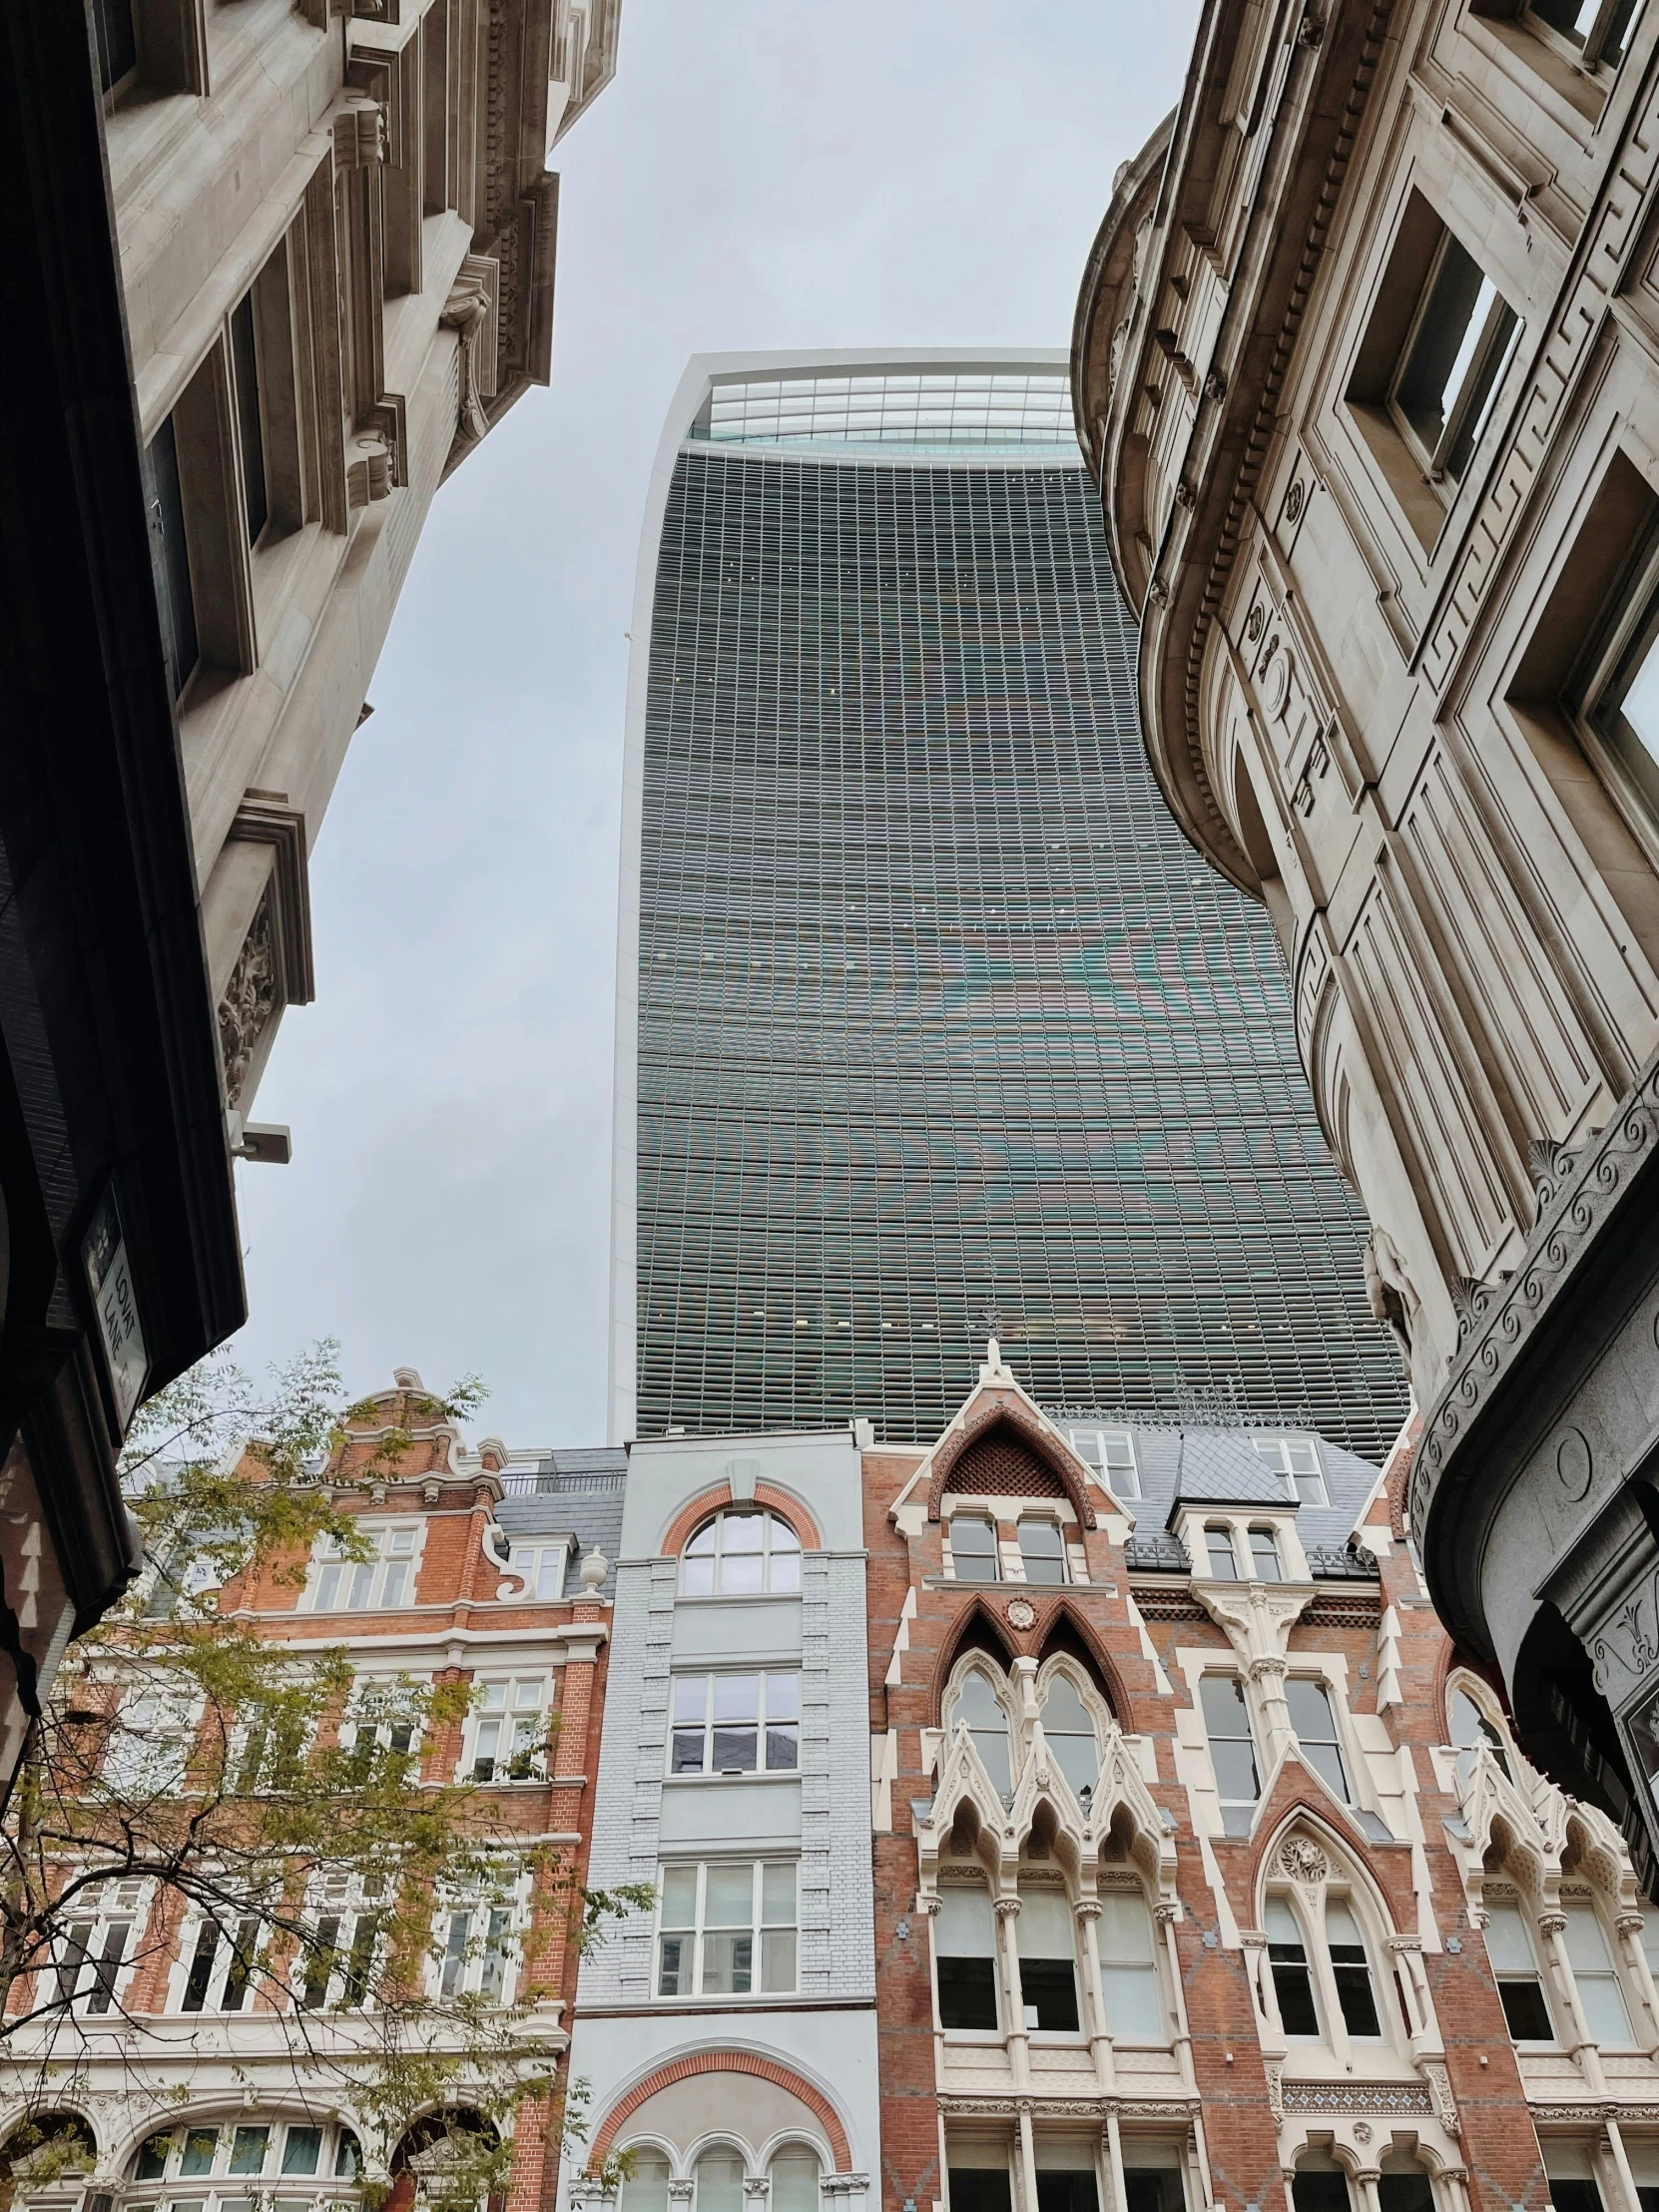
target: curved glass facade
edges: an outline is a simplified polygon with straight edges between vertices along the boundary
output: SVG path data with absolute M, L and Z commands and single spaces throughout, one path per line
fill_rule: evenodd
M 1245 1419 L 1291 1420 L 1378 1456 L 1405 1410 L 1398 1362 L 1364 1302 L 1363 1221 L 1330 1162 L 1295 1053 L 1285 970 L 1265 914 L 1205 867 L 1174 827 L 1147 769 L 1134 704 L 1134 636 L 1110 572 L 1096 499 L 1041 405 L 1026 399 L 1034 448 L 1026 463 L 852 454 L 779 455 L 780 421 L 755 404 L 757 442 L 693 432 L 676 461 L 657 565 L 643 767 L 637 1055 L 637 1433 L 816 1427 L 864 1414 L 892 1441 L 934 1437 L 970 1382 L 992 1307 L 1010 1364 L 1042 1402 L 1167 1417 L 1195 1392 L 1217 1394 Z

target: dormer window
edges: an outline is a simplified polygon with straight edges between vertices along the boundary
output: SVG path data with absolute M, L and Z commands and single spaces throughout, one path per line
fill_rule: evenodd
M 1277 1537 L 1272 1527 L 1254 1526 L 1249 1531 L 1253 1575 L 1255 1579 L 1265 1582 L 1283 1580 L 1283 1574 Z
M 1303 1504 L 1318 1507 L 1329 1506 L 1329 1497 L 1316 1440 L 1308 1436 L 1282 1435 L 1260 1435 L 1253 1439 L 1257 1456 L 1284 1481 L 1287 1495 Z
M 1209 1576 L 1215 1580 L 1239 1580 L 1239 1574 L 1232 1530 L 1227 1524 L 1209 1524 L 1204 1531 L 1205 1545 Z

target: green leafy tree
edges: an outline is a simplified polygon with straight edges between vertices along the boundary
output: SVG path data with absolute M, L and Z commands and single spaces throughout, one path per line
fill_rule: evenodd
M 30 2122 L 7 2152 L 37 2179 L 54 2161 L 85 2159 L 85 2143 L 44 2117 L 70 2102 L 93 2062 L 113 2053 L 163 2112 L 181 2094 L 139 2013 L 123 2017 L 126 1987 L 160 1956 L 185 1958 L 188 1992 L 214 1987 L 221 2010 L 256 2010 L 280 2024 L 283 2063 L 315 2089 L 333 2081 L 372 2122 L 382 2156 L 419 2121 L 424 2130 L 423 2199 L 436 2212 L 468 2212 L 503 2187 L 512 2118 L 528 2097 L 553 2097 L 569 2134 L 581 2131 L 585 2094 L 564 2095 L 534 2007 L 559 1954 L 598 1942 L 614 1917 L 653 1903 L 650 1889 L 582 1890 L 562 1848 L 515 1851 L 493 1834 L 488 1795 L 476 1786 L 423 1779 L 423 1747 L 465 1714 L 466 1688 L 397 1680 L 364 1704 L 344 1649 L 297 1654 L 238 1616 L 238 1600 L 258 1588 L 300 1583 L 319 1537 L 345 1562 L 372 1556 L 363 1520 L 335 1503 L 335 1488 L 395 1478 L 414 1440 L 406 1425 L 383 1430 L 383 1404 L 345 1405 L 334 1344 L 324 1342 L 277 1371 L 265 1393 L 228 1360 L 214 1359 L 156 1394 L 138 1415 L 123 1460 L 124 1488 L 142 1534 L 145 1570 L 124 1602 L 74 1645 L 32 1736 L 0 1832 L 0 2049 L 29 2083 Z M 484 1393 L 471 1377 L 444 1395 L 415 1395 L 407 1412 L 423 1423 L 470 1413 Z M 520 1951 L 517 2002 L 499 2001 L 504 1945 Z

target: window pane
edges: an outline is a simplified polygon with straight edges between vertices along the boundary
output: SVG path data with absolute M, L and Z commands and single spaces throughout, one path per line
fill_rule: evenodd
M 1399 406 L 1427 454 L 1434 455 L 1468 369 L 1486 312 L 1494 299 L 1494 288 L 1459 241 L 1448 233 L 1411 347 L 1396 387 Z
M 796 1934 L 794 1930 L 766 1930 L 762 1936 L 763 1992 L 792 1993 L 796 1986 Z
M 1536 1972 L 1536 1960 L 1524 1920 L 1518 1908 L 1511 1904 L 1501 1903 L 1489 1906 L 1485 1938 L 1488 1955 L 1494 1970 L 1499 1974 L 1514 1972 L 1530 1974 Z
M 1256 1578 L 1265 1581 L 1275 1581 L 1281 1578 L 1280 1561 L 1276 1537 L 1271 1530 L 1257 1528 L 1250 1531 L 1253 1570 Z
M 996 1544 L 992 1522 L 978 1516 L 956 1515 L 950 1522 L 951 1543 L 956 1577 L 963 1580 L 997 1580 Z
M 750 1993 L 752 1988 L 753 1954 L 753 1936 L 717 1933 L 704 1936 L 702 1959 L 702 1989 L 704 1993 Z
M 677 1677 L 674 1684 L 673 1720 L 677 1727 L 703 1723 L 707 1708 L 708 1678 L 702 1675 Z
M 995 1964 L 989 1957 L 949 1957 L 940 1955 L 936 1964 L 940 2023 L 946 2030 L 969 2031 L 995 2031 L 998 2025 Z
M 1529 1979 L 1499 1980 L 1498 1989 L 1510 2035 L 1516 2041 L 1553 2041 L 1553 2026 L 1539 1980 Z
M 696 2212 L 743 2212 L 743 2191 L 744 2169 L 742 2161 L 729 2151 L 708 2151 L 699 2159 L 695 2170 L 696 2188 Z
M 1018 1523 L 1019 1544 L 1028 1582 L 1058 1584 L 1065 1581 L 1065 1564 L 1063 1540 L 1059 1525 L 1051 1521 L 1023 1518 Z
M 1219 1580 L 1231 1580 L 1239 1578 L 1231 1531 L 1224 1528 L 1207 1528 L 1205 1534 L 1210 1577 Z
M 754 1883 L 752 1866 L 746 1864 L 739 1866 L 710 1865 L 706 1874 L 705 1927 L 749 1927 L 753 1920 Z
M 695 1867 L 678 1866 L 663 1869 L 661 1881 L 661 1918 L 663 1926 L 678 1929 L 690 1929 L 695 1923 L 697 1872 Z
M 774 1864 L 763 1867 L 762 1904 L 762 1922 L 773 1926 L 794 1924 L 796 1916 L 796 1868 L 789 1864 Z
M 681 1562 L 680 1586 L 682 1594 L 695 1595 L 713 1595 L 716 1563 L 712 1557 L 695 1557 L 688 1555 Z
M 772 2160 L 770 2169 L 771 2185 L 770 2212 L 818 2212 L 820 2172 L 820 2160 L 811 2150 L 801 2146 L 793 2146 L 779 2151 Z
M 1259 1786 L 1253 1751 L 1249 1745 L 1225 1741 L 1211 1743 L 1211 1755 L 1216 1777 L 1219 1797 L 1224 1804 L 1247 1805 L 1256 1803 Z
M 755 1724 L 759 1717 L 760 1677 L 753 1675 L 722 1675 L 713 1677 L 713 1712 L 716 1723 L 729 1722 Z
M 1151 1963 L 1142 1966 L 1112 1965 L 1102 1966 L 1102 1985 L 1108 2028 L 1113 2037 L 1163 2041 L 1166 2033 L 1157 1974 Z
M 1351 2212 L 1351 2199 L 1347 2178 L 1341 2170 L 1328 2172 L 1314 2171 L 1300 2171 L 1295 2175 L 1292 2188 L 1293 2212 Z
M 994 1920 L 987 1890 L 979 1884 L 941 1888 L 934 1923 L 934 1947 L 937 1958 L 958 1957 L 992 1960 L 995 1956 Z
M 1378 2187 L 1381 2212 L 1434 2212 L 1432 2191 L 1428 2176 L 1421 2168 L 1415 2168 L 1405 2173 L 1390 2173 L 1385 2171 L 1380 2176 Z
M 268 2126 L 240 2126 L 236 2129 L 229 2168 L 232 2174 L 259 2174 L 264 2170 L 271 2132 Z
M 249 545 L 256 544 L 268 520 L 269 508 L 264 451 L 253 297 L 250 291 L 237 305 L 230 318 L 231 349 Z
M 623 2179 L 621 2191 L 621 2212 L 667 2212 L 669 2183 L 671 2170 L 668 2160 L 660 2153 L 644 2147 L 631 2151 L 632 2171 Z
M 762 1548 L 766 1516 L 758 1512 L 728 1511 L 723 1518 L 721 1532 L 721 1550 L 728 1560 L 733 1554 L 759 1552 Z
M 321 2141 L 321 2128 L 312 2126 L 288 2126 L 284 2140 L 280 2170 L 283 2175 L 314 2175 L 318 2169 Z
M 171 415 L 164 420 L 146 451 L 144 472 L 153 578 L 160 611 L 165 657 L 173 695 L 177 700 L 197 665 L 199 652 L 174 422 Z
M 720 1590 L 727 1595 L 760 1593 L 765 1586 L 765 1561 L 759 1552 L 739 1551 L 726 1553 L 720 1563 Z
M 212 2172 L 219 2136 L 217 2128 L 191 2130 L 187 2133 L 179 2170 L 182 2175 L 204 2175 Z M 247 2130 L 238 2130 L 239 2142 L 242 2135 Z M 251 2169 L 234 2167 L 237 2172 Z M 263 2144 L 261 2155 L 263 2163 Z
M 789 1548 L 775 1546 L 770 1559 L 768 1587 L 774 1592 L 784 1594 L 796 1592 L 801 1588 L 801 1566 L 799 1552 L 792 1535 Z

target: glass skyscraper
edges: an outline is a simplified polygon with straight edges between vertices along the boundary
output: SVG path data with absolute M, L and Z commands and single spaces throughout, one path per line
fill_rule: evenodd
M 1169 1418 L 1207 1399 L 1262 1423 L 1309 1426 L 1377 1456 L 1405 1410 L 1398 1360 L 1364 1298 L 1364 1224 L 1329 1158 L 1295 1052 L 1285 969 L 1269 920 L 1190 849 L 1155 789 L 1138 734 L 1131 630 L 1074 437 L 1062 355 L 704 358 L 682 383 L 654 479 L 633 635 L 624 830 L 612 1336 L 613 1434 L 829 1426 L 864 1414 L 888 1440 L 931 1438 L 965 1393 L 993 1310 L 1007 1359 L 1043 1404 Z

